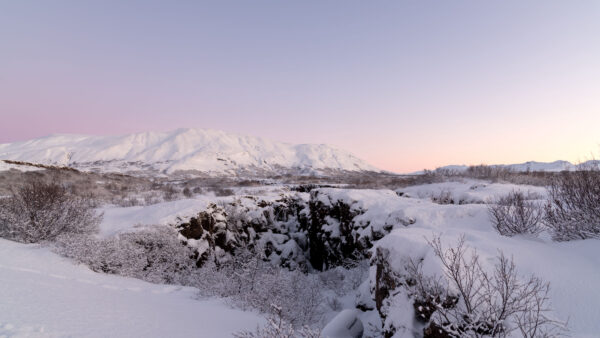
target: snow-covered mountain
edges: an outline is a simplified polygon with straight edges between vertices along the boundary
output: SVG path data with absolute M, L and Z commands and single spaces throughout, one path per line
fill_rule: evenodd
M 54 135 L 22 142 L 0 144 L 0 160 L 10 160 L 52 165 L 68 166 L 84 170 L 117 171 L 152 170 L 170 173 L 191 170 L 212 174 L 262 173 L 287 172 L 307 173 L 332 170 L 355 171 L 377 171 L 379 170 L 349 153 L 327 145 L 317 144 L 305 144 L 295 145 L 271 141 L 256 137 L 237 135 L 221 131 L 198 129 L 179 129 L 171 132 L 147 132 L 116 136 Z
M 583 168 L 596 167 L 600 166 L 600 161 L 596 160 L 591 160 L 578 164 L 574 164 L 567 161 L 559 160 L 552 162 L 543 162 L 531 161 L 515 164 L 502 164 L 490 165 L 493 167 L 500 167 L 508 169 L 512 171 L 518 172 L 535 171 L 550 172 L 571 171 Z M 438 168 L 438 169 L 455 171 L 465 171 L 470 167 L 466 165 L 449 165 Z

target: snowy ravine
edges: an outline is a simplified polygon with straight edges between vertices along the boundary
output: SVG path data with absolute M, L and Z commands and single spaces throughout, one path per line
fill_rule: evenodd
M 231 337 L 233 332 L 253 328 L 264 323 L 264 319 L 257 314 L 233 309 L 218 300 L 197 300 L 198 291 L 193 288 L 151 284 L 138 280 L 93 272 L 84 266 L 77 265 L 37 245 L 26 245 L 0 239 L 0 337 Z

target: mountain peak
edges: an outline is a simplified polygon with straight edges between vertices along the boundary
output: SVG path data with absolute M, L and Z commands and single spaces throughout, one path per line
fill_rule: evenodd
M 292 170 L 300 172 L 309 172 L 333 170 L 354 171 L 377 171 L 379 170 L 347 152 L 327 145 L 319 144 L 301 144 L 297 145 L 272 141 L 257 137 L 240 135 L 212 129 L 181 128 L 168 132 L 145 132 L 116 136 L 96 136 L 56 134 L 27 141 L 4 144 L 0 144 L 0 159 L 22 161 L 44 164 L 69 166 L 84 170 L 92 168 L 104 171 L 127 171 L 145 168 L 169 173 L 190 170 L 213 174 L 234 174 L 239 171 L 271 173 L 283 170 Z

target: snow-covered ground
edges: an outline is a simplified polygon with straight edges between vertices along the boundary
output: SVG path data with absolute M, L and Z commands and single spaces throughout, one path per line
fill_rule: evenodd
M 410 196 L 421 197 L 417 199 L 405 197 L 392 198 L 384 191 L 380 192 L 379 201 L 376 196 L 370 196 L 370 203 L 387 207 L 385 213 L 392 213 L 402 209 L 403 216 L 415 220 L 414 224 L 404 227 L 397 228 L 378 242 L 376 246 L 387 248 L 391 251 L 391 256 L 398 258 L 396 265 L 402 264 L 399 259 L 409 257 L 424 259 L 432 265 L 431 271 L 439 270 L 439 262 L 426 242 L 439 234 L 447 247 L 455 244 L 463 234 L 467 245 L 477 251 L 488 268 L 492 268 L 499 251 L 513 258 L 520 273 L 524 277 L 532 273 L 550 283 L 550 300 L 557 319 L 567 321 L 572 337 L 597 337 L 600 330 L 600 293 L 597 289 L 600 285 L 600 241 L 592 239 L 566 242 L 553 242 L 547 233 L 543 233 L 537 238 L 516 236 L 512 237 L 501 236 L 494 230 L 488 214 L 487 206 L 479 201 L 490 200 L 514 190 L 530 191 L 543 197 L 544 190 L 540 188 L 507 184 L 489 184 L 481 182 L 465 181 L 463 182 L 449 182 L 417 186 L 401 190 Z M 429 201 L 429 195 L 444 190 L 477 204 L 449 205 L 441 205 Z M 405 325 L 412 326 L 412 317 Z
M 78 266 L 37 245 L 26 245 L 0 239 L 0 337 L 231 337 L 233 332 L 253 328 L 264 323 L 264 318 L 254 313 L 232 309 L 219 300 L 200 300 L 196 289 L 176 286 L 150 284 L 139 280 L 111 275 L 96 273 L 83 266 Z
M 216 198 L 205 197 L 201 196 L 193 199 L 186 199 L 167 202 L 146 206 L 121 207 L 113 206 L 104 207 L 99 210 L 103 213 L 103 219 L 100 225 L 100 236 L 105 237 L 124 232 L 133 231 L 138 227 L 144 225 L 164 225 L 175 224 L 178 217 L 190 217 L 205 209 L 210 202 L 215 202 Z
M 439 265 L 426 241 L 438 233 L 447 247 L 464 235 L 468 246 L 478 251 L 484 267 L 491 268 L 499 251 L 513 258 L 521 275 L 534 274 L 551 284 L 550 299 L 556 319 L 568 321 L 571 337 L 597 337 L 600 330 L 600 240 L 553 242 L 546 232 L 537 237 L 503 237 L 494 230 L 485 203 L 514 190 L 529 192 L 531 198 L 544 198 L 545 190 L 539 187 L 465 180 L 408 187 L 396 191 L 381 190 L 320 189 L 317 197 L 324 203 L 340 201 L 364 211 L 353 220 L 365 226 L 365 235 L 393 226 L 393 230 L 374 245 L 390 250 L 391 256 L 400 259 L 404 257 L 424 258 L 427 272 L 439 271 Z M 137 280 L 92 272 L 84 266 L 78 266 L 37 245 L 26 245 L 0 240 L 0 336 L 140 336 L 225 337 L 236 331 L 253 328 L 264 320 L 254 313 L 231 309 L 218 300 L 197 300 L 197 289 L 151 284 Z M 193 198 L 140 207 L 104 207 L 100 235 L 104 237 L 136 229 L 136 225 L 175 224 L 178 217 L 191 217 L 218 199 L 212 196 L 198 196 Z M 412 311 L 410 305 L 397 307 L 396 319 L 415 331 L 412 315 L 402 316 L 400 310 Z M 358 312 L 367 333 L 371 333 L 368 323 L 377 323 L 377 310 L 364 313 Z M 460 203 L 444 205 L 432 202 L 431 198 L 445 192 Z M 346 310 L 354 307 L 355 297 L 346 295 L 340 302 Z M 272 188 L 262 199 L 277 199 L 281 190 Z M 361 289 L 358 297 L 370 296 L 368 281 Z M 330 312 L 326 318 L 334 318 Z
M 461 179 L 463 180 L 452 181 L 433 184 L 428 184 L 413 186 L 397 190 L 408 197 L 431 200 L 432 198 L 449 197 L 454 203 L 450 204 L 464 204 L 485 203 L 492 202 L 500 196 L 506 195 L 512 191 L 519 191 L 532 198 L 543 198 L 546 194 L 546 190 L 544 187 L 524 185 L 520 185 L 497 183 L 492 183 L 480 180 L 468 179 Z

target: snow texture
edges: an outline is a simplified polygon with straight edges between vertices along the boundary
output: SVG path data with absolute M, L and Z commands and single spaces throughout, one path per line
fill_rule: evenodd
M 259 315 L 230 308 L 219 300 L 197 300 L 198 291 L 193 288 L 152 284 L 134 279 L 96 273 L 82 266 L 77 266 L 45 249 L 35 245 L 24 245 L 0 239 L 0 327 L 0 336 L 17 337 L 231 337 L 234 332 L 264 324 L 265 320 Z

